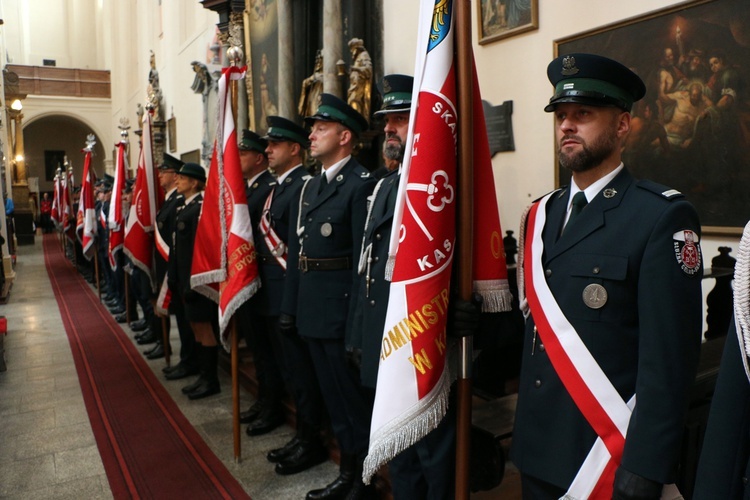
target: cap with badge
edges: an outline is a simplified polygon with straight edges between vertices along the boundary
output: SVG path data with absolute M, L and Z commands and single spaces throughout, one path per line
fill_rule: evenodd
M 243 129 L 242 134 L 242 138 L 239 145 L 239 150 L 250 151 L 254 151 L 265 154 L 265 150 L 267 146 L 267 140 L 249 129 Z
M 373 114 L 379 116 L 390 113 L 410 111 L 414 81 L 413 77 L 401 74 L 393 74 L 383 77 L 383 100 L 381 108 Z
M 547 72 L 549 80 L 555 87 L 555 93 L 544 110 L 548 112 L 554 111 L 557 104 L 564 103 L 577 103 L 595 106 L 613 106 L 630 112 L 633 103 L 644 97 L 647 89 L 640 77 L 634 72 L 619 62 L 599 55 L 579 53 L 558 56 L 548 65 Z
M 338 122 L 348 128 L 357 135 L 359 135 L 368 128 L 368 123 L 362 115 L 341 99 L 331 94 L 324 93 L 320 95 L 320 101 L 316 113 L 312 116 L 305 118 L 305 122 L 309 125 L 316 121 Z
M 205 183 L 206 179 L 206 173 L 204 168 L 200 165 L 195 163 L 187 162 L 180 169 L 178 173 L 180 175 L 192 178 L 200 181 Z
M 127 179 L 125 182 L 125 187 L 124 185 L 123 191 L 126 193 L 131 193 L 133 189 L 133 187 L 135 183 L 135 179 Z
M 304 128 L 285 118 L 278 116 L 268 116 L 266 121 L 268 128 L 267 134 L 264 138 L 270 142 L 290 141 L 298 143 L 304 148 L 309 147 L 308 133 Z
M 163 160 L 161 164 L 158 168 L 163 171 L 170 171 L 179 172 L 180 168 L 184 165 L 184 162 L 166 153 L 163 153 Z

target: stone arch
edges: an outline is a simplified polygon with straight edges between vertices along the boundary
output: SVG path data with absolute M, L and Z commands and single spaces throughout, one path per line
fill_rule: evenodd
M 74 172 L 76 184 L 80 184 L 82 176 L 84 155 L 80 152 L 85 145 L 87 135 L 92 133 L 97 137 L 92 164 L 98 177 L 103 177 L 109 163 L 107 159 L 111 156 L 111 150 L 103 142 L 102 136 L 95 126 L 83 117 L 63 112 L 51 112 L 37 114 L 24 123 L 23 130 L 26 169 L 28 177 L 37 177 L 39 181 L 39 188 L 41 192 L 53 190 L 52 180 L 56 166 L 49 162 L 52 155 L 44 153 L 58 152 L 62 151 L 67 155 Z

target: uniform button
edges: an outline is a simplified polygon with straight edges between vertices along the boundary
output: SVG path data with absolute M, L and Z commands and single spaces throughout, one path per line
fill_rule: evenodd
M 541 380 L 537 379 L 534 383 L 535 388 L 540 388 L 542 384 Z
M 597 266 L 593 268 L 592 272 L 595 274 L 599 274 L 600 272 L 600 267 Z
M 534 326 L 533 330 L 533 334 L 534 332 L 535 334 L 539 332 L 538 331 L 537 326 Z
M 306 234 L 305 236 L 304 234 L 304 238 L 306 239 L 310 236 Z
M 546 349 L 544 345 L 545 344 L 540 344 L 539 346 L 539 350 L 542 352 L 544 352 Z
M 546 269 L 545 271 L 545 275 L 546 277 L 550 277 L 552 274 L 552 270 L 550 269 Z
M 747 477 L 743 477 L 742 480 L 743 484 L 748 484 L 748 479 Z
M 375 300 L 371 300 L 370 303 L 370 305 L 374 307 L 376 303 Z
M 376 280 L 374 279 L 376 278 L 371 278 L 370 281 L 371 284 L 374 284 Z
M 378 232 L 375 236 L 376 241 L 377 240 L 381 240 L 382 238 L 381 234 L 379 233 Z
M 377 262 L 379 261 L 379 257 L 377 256 L 376 255 L 373 259 L 373 262 Z
M 312 218 L 310 216 L 307 220 L 308 222 L 312 222 Z
M 349 296 L 348 292 L 347 294 L 346 292 L 344 295 L 344 298 L 348 298 Z

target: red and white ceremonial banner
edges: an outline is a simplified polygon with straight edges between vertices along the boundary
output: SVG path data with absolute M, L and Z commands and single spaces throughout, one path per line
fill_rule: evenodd
M 554 193 L 546 196 L 532 206 L 528 214 L 525 234 L 523 267 L 525 295 L 539 335 L 551 363 L 576 405 L 598 436 L 596 440 L 564 498 L 570 500 L 590 498 L 611 498 L 615 472 L 621 461 L 628 427 L 636 399 L 634 395 L 628 402 L 624 401 L 599 365 L 559 306 L 547 284 L 543 266 L 543 230 L 546 220 L 546 204 Z M 661 498 L 670 499 L 681 498 L 675 485 L 665 485 Z
M 160 186 L 155 181 L 155 172 L 153 160 L 151 137 L 151 115 L 148 111 L 143 118 L 141 147 L 131 208 L 125 227 L 124 250 L 134 265 L 141 269 L 149 278 L 153 290 L 154 288 L 154 232 L 156 225 L 155 218 L 158 208 L 157 201 L 164 197 L 159 194 Z
M 363 476 L 366 481 L 386 462 L 423 437 L 438 425 L 447 411 L 450 376 L 446 361 L 447 357 L 446 330 L 450 281 L 456 234 L 456 85 L 454 55 L 452 1 L 422 0 L 419 21 L 414 90 L 418 97 L 412 101 L 409 131 L 394 216 L 387 274 L 392 272 L 389 300 L 383 336 L 368 455 L 365 460 Z
M 412 99 L 409 132 L 396 205 L 386 275 L 391 281 L 389 301 L 382 341 L 375 402 L 371 425 L 370 445 L 362 476 L 366 481 L 387 461 L 422 438 L 438 425 L 447 410 L 451 371 L 448 367 L 448 346 L 446 332 L 451 272 L 456 239 L 457 113 L 456 62 L 454 58 L 454 16 L 452 0 L 422 0 L 419 21 L 414 91 L 417 97 Z M 483 298 L 483 311 L 493 312 L 510 310 L 511 302 L 499 215 L 495 187 L 478 82 L 474 73 L 474 103 L 472 111 L 474 126 L 474 205 L 481 208 L 474 214 L 473 287 Z
M 107 223 L 109 230 L 109 261 L 110 265 L 113 270 L 117 269 L 116 253 L 122 251 L 124 240 L 125 224 L 122 203 L 122 194 L 125 184 L 126 179 L 125 160 L 125 150 L 127 143 L 121 140 L 117 145 L 117 154 L 113 187 Z
M 260 285 L 253 235 L 245 191 L 245 184 L 241 170 L 229 89 L 230 81 L 244 78 L 245 69 L 232 66 L 223 70 L 219 83 L 218 99 L 219 105 L 219 118 L 216 138 L 205 191 L 203 205 L 196 236 L 192 266 L 191 284 L 193 289 L 217 301 L 219 305 L 219 323 L 222 343 L 229 351 L 229 341 L 226 328 L 233 313 L 259 289 Z
M 63 221 L 63 230 L 70 241 L 74 243 L 76 238 L 75 229 L 75 220 L 78 215 L 73 213 L 75 208 L 73 202 L 73 195 L 75 188 L 74 176 L 72 167 L 69 167 L 67 178 L 63 180 L 63 197 L 62 201 L 63 205 L 62 215 Z M 79 194 L 79 205 L 80 203 L 80 192 Z
M 61 174 L 59 173 L 54 177 L 53 197 L 53 201 L 51 213 L 51 219 L 57 228 L 59 227 L 61 222 L 60 213 L 61 189 Z
M 91 260 L 94 250 L 93 246 L 96 238 L 97 230 L 97 225 L 94 195 L 94 184 L 96 179 L 91 162 L 93 144 L 82 151 L 85 153 L 83 175 L 78 209 L 76 221 L 76 230 L 77 236 L 82 246 L 83 255 L 89 260 Z

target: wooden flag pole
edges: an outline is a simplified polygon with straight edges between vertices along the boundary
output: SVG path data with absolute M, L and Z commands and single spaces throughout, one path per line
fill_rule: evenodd
M 167 322 L 167 316 L 161 316 L 161 321 L 163 336 L 163 350 L 164 348 L 166 366 L 169 367 L 171 366 L 171 348 L 169 340 L 170 336 L 170 333 Z
M 232 339 L 231 352 L 232 393 L 233 397 L 233 423 L 234 445 L 234 454 L 235 462 L 239 463 L 241 459 L 241 434 L 240 419 L 239 415 L 240 411 L 240 407 L 239 403 L 240 397 L 239 389 L 238 368 L 239 363 L 238 344 L 239 344 L 235 318 L 230 319 L 231 339 Z
M 98 294 L 99 301 L 101 302 L 102 301 L 101 292 L 101 284 L 99 276 L 99 270 L 98 251 L 95 250 L 94 254 L 94 258 L 95 268 L 94 270 L 96 278 L 96 286 Z M 97 242 L 97 246 L 98 248 L 98 244 Z
M 457 92 L 459 97 L 458 108 L 458 189 L 459 195 L 457 235 L 458 269 L 456 276 L 459 297 L 463 300 L 471 300 L 472 288 L 473 197 L 473 86 L 472 82 L 473 68 L 473 61 L 471 31 L 471 0 L 455 0 L 456 26 Z M 456 485 L 455 498 L 459 500 L 468 500 L 470 496 L 470 456 L 472 380 L 472 365 L 473 339 L 470 335 L 460 339 L 459 348 L 459 371 L 457 385 L 458 407 L 456 427 Z

